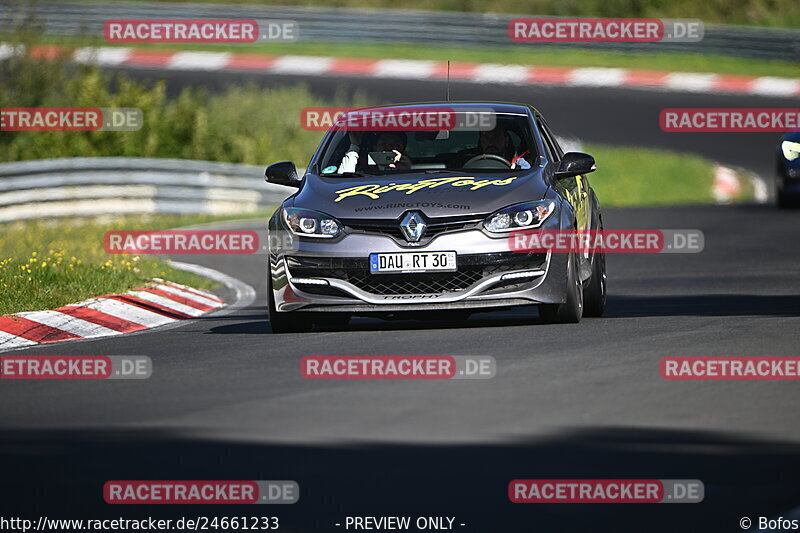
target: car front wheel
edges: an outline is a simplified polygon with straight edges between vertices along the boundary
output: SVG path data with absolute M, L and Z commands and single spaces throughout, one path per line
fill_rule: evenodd
M 595 252 L 592 263 L 592 273 L 588 283 L 584 289 L 584 316 L 593 317 L 599 317 L 603 315 L 606 303 L 606 277 L 605 252 Z
M 782 191 L 783 190 L 777 189 L 776 194 L 777 206 L 782 209 L 790 208 L 796 206 L 797 202 L 791 197 Z
M 548 323 L 579 323 L 583 315 L 583 295 L 582 284 L 577 269 L 577 259 L 574 253 L 571 253 L 568 258 L 567 273 L 567 290 L 565 302 L 560 304 L 541 304 L 539 307 L 539 313 L 543 322 Z

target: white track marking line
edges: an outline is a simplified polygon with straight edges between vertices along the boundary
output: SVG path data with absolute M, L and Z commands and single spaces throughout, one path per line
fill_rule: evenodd
M 289 55 L 278 58 L 268 70 L 278 73 L 295 74 L 325 74 L 329 72 L 334 58 L 326 57 L 304 56 L 294 56 Z
M 680 90 L 690 92 L 714 92 L 714 84 L 718 78 L 718 74 L 702 73 L 696 73 L 677 72 L 668 74 L 665 78 L 663 86 L 675 90 Z
M 24 50 L 24 46 L 20 45 L 15 46 L 10 44 L 4 43 L 0 43 L 0 60 L 4 60 L 12 56 L 16 53 L 21 54 Z
M 222 305 L 219 301 L 207 298 L 164 284 L 157 284 L 152 287 L 195 302 L 199 304 L 206 305 L 216 308 Z
M 571 71 L 568 77 L 568 81 L 569 85 L 580 86 L 615 87 L 622 86 L 629 71 L 627 69 L 603 68 L 579 68 Z
M 117 300 L 109 298 L 100 298 L 91 300 L 76 305 L 94 310 L 147 327 L 154 327 L 176 321 L 177 320 L 145 309 L 140 307 Z
M 41 324 L 46 325 L 83 338 L 90 338 L 107 336 L 120 334 L 120 332 L 91 322 L 56 311 L 48 310 L 50 311 L 40 311 L 19 313 L 16 315 Z
M 741 189 L 741 184 L 736 173 L 733 169 L 717 164 L 714 169 L 715 176 L 712 188 L 712 193 L 717 204 L 723 204 L 730 203 L 734 197 L 740 193 Z
M 206 313 L 204 311 L 185 305 L 165 297 L 145 291 L 131 291 L 126 294 L 148 301 L 193 317 L 199 316 Z
M 525 82 L 528 78 L 530 71 L 529 67 L 518 65 L 511 65 L 484 63 L 477 66 L 473 71 L 472 80 L 481 83 L 495 83 L 520 84 Z
M 37 344 L 36 342 L 8 333 L 0 331 L 0 347 L 4 350 L 15 347 L 27 346 Z
M 755 79 L 751 85 L 750 92 L 754 94 L 769 96 L 800 96 L 800 80 L 772 77 L 760 77 Z
M 180 52 L 173 55 L 167 64 L 167 68 L 178 70 L 219 70 L 225 67 L 229 62 L 231 57 L 231 53 L 197 52 Z
M 88 47 L 76 49 L 73 55 L 74 60 L 79 63 L 92 64 L 104 66 L 114 66 L 122 64 L 129 59 L 132 53 L 132 49 L 128 48 L 100 47 L 96 48 Z
M 372 76 L 376 77 L 389 78 L 424 79 L 429 77 L 434 73 L 437 63 L 433 61 L 407 60 L 381 60 L 376 62 Z
M 184 285 L 159 278 L 152 278 L 152 281 L 163 284 L 167 284 L 171 286 L 176 287 L 190 293 L 197 293 L 203 296 L 220 304 L 225 304 L 225 302 L 214 294 L 208 291 L 203 290 Z M 189 263 L 185 263 L 186 265 L 190 265 Z M 178 264 L 184 264 L 183 262 Z

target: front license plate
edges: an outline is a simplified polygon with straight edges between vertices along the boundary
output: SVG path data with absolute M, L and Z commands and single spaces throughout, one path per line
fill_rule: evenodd
M 456 252 L 428 252 L 376 253 L 370 254 L 370 269 L 372 273 L 424 272 L 439 271 L 456 271 Z

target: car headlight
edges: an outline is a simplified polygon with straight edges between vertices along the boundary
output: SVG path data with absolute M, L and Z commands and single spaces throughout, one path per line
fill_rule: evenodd
M 305 209 L 283 207 L 283 219 L 289 229 L 295 234 L 300 236 L 322 238 L 333 238 L 340 234 L 342 230 L 342 225 L 334 218 L 321 212 Z
M 781 145 L 782 151 L 784 156 L 787 161 L 792 161 L 800 157 L 800 142 L 783 141 Z
M 556 203 L 552 200 L 542 200 L 540 201 L 528 202 L 514 205 L 504 208 L 490 215 L 484 222 L 484 226 L 488 231 L 496 233 L 501 233 L 525 229 L 538 228 L 556 209 Z

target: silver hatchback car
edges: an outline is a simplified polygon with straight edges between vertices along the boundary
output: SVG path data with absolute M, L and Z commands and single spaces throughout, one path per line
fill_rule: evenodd
M 540 317 L 547 322 L 579 322 L 582 316 L 601 316 L 605 306 L 605 260 L 602 252 L 586 253 L 518 252 L 508 245 L 511 232 L 533 228 L 595 230 L 603 228 L 599 203 L 585 175 L 596 168 L 593 157 L 579 152 L 564 153 L 540 113 L 528 105 L 479 102 L 391 105 L 391 112 L 412 107 L 416 113 L 445 108 L 458 115 L 477 108 L 492 113 L 491 129 L 465 126 L 450 130 L 392 128 L 380 131 L 334 127 L 325 136 L 301 178 L 292 162 L 275 163 L 265 170 L 268 182 L 298 188 L 269 219 L 269 259 L 267 267 L 268 316 L 274 333 L 310 330 L 314 324 L 345 324 L 353 314 L 385 317 L 413 310 L 420 319 L 424 311 L 459 310 L 464 316 L 475 311 L 538 304 Z

